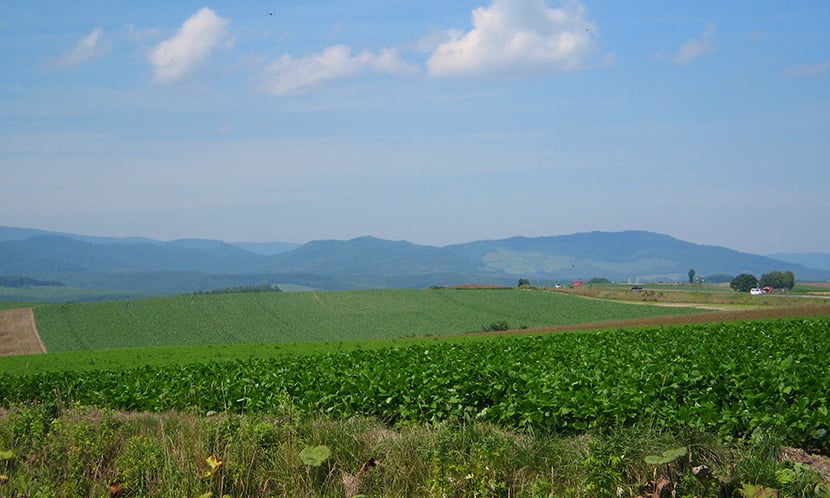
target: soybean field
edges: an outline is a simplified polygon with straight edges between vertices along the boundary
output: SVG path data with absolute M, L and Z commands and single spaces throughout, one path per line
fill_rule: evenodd
M 697 313 L 695 308 L 638 305 L 596 300 L 558 293 L 513 289 L 458 290 L 446 289 L 389 290 L 195 295 L 125 301 L 40 305 L 35 308 L 35 319 L 42 340 L 48 352 L 167 346 L 375 340 L 463 334 L 495 327 L 512 329 L 550 327 L 602 321 Z
M 781 433 L 790 444 L 827 450 L 830 442 L 830 321 L 825 317 L 549 334 L 492 337 L 485 340 L 422 342 L 379 349 L 274 356 L 270 359 L 232 360 L 162 367 L 143 366 L 132 369 L 42 373 L 31 375 L 0 374 L 0 398 L 4 403 L 65 402 L 123 410 L 158 411 L 193 408 L 203 411 L 271 412 L 279 408 L 287 396 L 302 412 L 324 414 L 338 418 L 365 414 L 391 423 L 397 421 L 423 422 L 484 420 L 507 426 L 570 432 L 599 431 L 604 427 L 638 424 L 668 428 L 687 425 L 727 437 L 742 437 L 761 427 Z

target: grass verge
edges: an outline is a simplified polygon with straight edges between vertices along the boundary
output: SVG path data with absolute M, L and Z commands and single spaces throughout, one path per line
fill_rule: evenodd
M 103 496 L 206 497 L 352 497 L 361 496 L 485 497 L 549 497 L 659 496 L 660 489 L 678 496 L 776 496 L 747 493 L 752 490 L 777 490 L 781 496 L 827 496 L 828 488 L 820 468 L 804 464 L 778 442 L 774 434 L 760 432 L 740 441 L 722 441 L 712 435 L 682 428 L 662 433 L 646 427 L 616 427 L 595 434 L 567 435 L 503 429 L 486 423 L 387 426 L 373 418 L 355 417 L 340 421 L 298 415 L 287 400 L 280 412 L 271 415 L 185 412 L 129 413 L 86 407 L 59 408 L 45 405 L 16 406 L 0 412 L 0 496 L 98 497 Z

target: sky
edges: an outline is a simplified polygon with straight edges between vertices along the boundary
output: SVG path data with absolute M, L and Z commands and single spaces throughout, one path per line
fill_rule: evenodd
M 201 238 L 238 242 L 344 240 L 365 235 L 439 246 L 476 240 L 559 235 L 592 231 L 648 230 L 688 241 L 760 254 L 830 251 L 830 2 L 762 0 L 671 2 L 660 0 L 399 0 L 141 1 L 81 0 L 74 2 L 0 0 L 0 225 L 102 236 L 143 236 L 162 240 Z

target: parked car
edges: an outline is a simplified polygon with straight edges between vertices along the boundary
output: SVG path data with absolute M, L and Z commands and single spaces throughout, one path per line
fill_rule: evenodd
M 751 295 L 762 295 L 764 292 L 764 290 L 760 288 L 751 288 L 750 291 Z

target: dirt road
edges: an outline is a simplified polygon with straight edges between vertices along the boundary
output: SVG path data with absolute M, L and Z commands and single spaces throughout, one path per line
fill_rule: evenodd
M 26 354 L 41 354 L 47 352 L 39 336 L 35 326 L 33 310 L 29 308 L 20 308 L 0 311 L 0 356 L 6 356 Z

